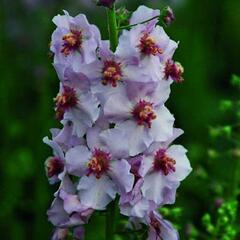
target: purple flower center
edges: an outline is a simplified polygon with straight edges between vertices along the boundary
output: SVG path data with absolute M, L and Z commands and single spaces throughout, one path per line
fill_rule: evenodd
M 61 173 L 63 171 L 64 167 L 64 163 L 60 158 L 56 157 L 51 157 L 47 159 L 46 164 L 46 172 L 48 177 L 50 178 Z
M 81 47 L 82 41 L 82 35 L 81 31 L 71 30 L 68 34 L 64 35 L 62 39 L 64 42 L 62 46 L 61 53 L 62 53 L 66 56 L 68 56 L 69 55 L 71 51 L 77 50 Z
M 55 108 L 56 113 L 56 117 L 58 120 L 62 120 L 64 115 L 65 111 L 71 108 L 76 106 L 78 102 L 78 98 L 77 97 L 76 92 L 73 88 L 66 86 L 63 87 L 63 91 L 60 95 L 60 92 L 55 99 L 54 99 L 56 107 Z
M 164 175 L 167 175 L 172 172 L 175 172 L 176 169 L 175 168 L 176 161 L 168 156 L 167 157 L 166 150 L 164 149 L 160 149 L 156 152 L 155 157 L 153 163 L 153 167 L 155 171 L 162 171 Z
M 93 173 L 96 177 L 97 178 L 99 179 L 109 168 L 110 154 L 106 152 L 99 149 L 95 149 L 90 160 L 88 164 L 88 171 L 87 176 L 88 176 Z
M 138 47 L 143 54 L 147 55 L 151 55 L 155 56 L 159 55 L 163 53 L 163 50 L 158 46 L 153 38 L 147 33 L 146 33 L 141 37 L 140 41 L 140 45 L 139 43 Z
M 132 112 L 132 114 L 135 120 L 136 120 L 138 125 L 142 125 L 147 127 L 150 128 L 153 120 L 156 119 L 157 115 L 155 113 L 153 109 L 153 103 L 148 102 L 144 100 L 140 100 L 135 106 Z
M 165 69 L 165 79 L 168 79 L 170 77 L 176 82 L 178 83 L 183 82 L 184 79 L 183 79 L 182 75 L 184 71 L 184 69 L 180 63 L 176 62 L 172 61 L 174 60 L 169 60 L 166 62 Z
M 121 68 L 121 64 L 116 62 L 112 60 L 108 60 L 104 62 L 104 66 L 102 71 L 103 77 L 102 81 L 103 85 L 107 85 L 109 84 L 113 86 L 114 87 L 116 87 L 118 82 L 121 80 L 122 75 Z

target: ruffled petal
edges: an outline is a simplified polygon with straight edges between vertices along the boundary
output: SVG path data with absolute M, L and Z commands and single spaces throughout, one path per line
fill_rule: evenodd
M 129 152 L 130 156 L 134 156 L 142 152 L 151 144 L 153 140 L 151 136 L 148 134 L 148 130 L 143 126 L 140 126 L 138 125 L 134 122 L 130 120 L 129 120 L 122 123 L 120 123 L 117 127 L 118 130 L 125 132 L 125 133 L 128 137 L 127 141 L 129 145 Z
M 120 194 L 122 192 L 129 192 L 132 190 L 134 182 L 134 175 L 131 173 L 130 172 L 131 167 L 129 163 L 126 160 L 122 160 L 111 161 L 110 163 L 110 167 L 109 174 L 114 181 L 116 183 L 120 190 Z
M 104 210 L 108 204 L 110 202 L 115 198 L 117 191 L 116 187 L 112 180 L 107 176 L 103 174 L 99 180 L 95 176 L 91 175 L 89 177 L 85 176 L 81 178 L 77 188 L 79 191 L 79 196 L 81 203 L 91 208 L 98 210 Z
M 174 120 L 175 120 L 173 116 L 165 106 L 162 106 L 156 111 L 157 117 L 156 119 L 152 121 L 152 125 L 149 131 L 150 136 L 155 140 L 153 141 L 165 141 L 169 139 L 172 136 L 173 132 L 173 128 Z
M 168 178 L 172 181 L 181 181 L 187 177 L 192 170 L 190 163 L 186 155 L 187 150 L 182 146 L 180 145 L 173 145 L 168 148 L 166 152 L 166 153 L 168 156 L 176 161 L 175 167 L 176 171 L 168 175 Z
M 91 157 L 91 152 L 84 146 L 77 146 L 75 147 L 70 149 L 66 154 L 66 168 L 69 173 L 76 176 L 82 176 L 86 173 L 87 165 L 88 162 Z
M 133 12 L 133 13 L 130 19 L 130 25 L 140 23 L 144 21 L 148 20 L 156 16 L 159 16 L 160 14 L 160 10 L 156 9 L 157 10 L 154 10 L 143 5 L 140 5 L 137 10 Z M 155 25 L 158 21 L 158 19 L 152 20 L 154 23 Z
M 119 129 L 115 128 L 111 129 L 108 129 L 102 132 L 101 131 L 100 138 L 104 144 L 105 144 L 107 149 L 111 152 L 111 156 L 118 159 L 128 157 L 129 155 L 129 147 L 127 141 L 128 135 L 124 132 Z

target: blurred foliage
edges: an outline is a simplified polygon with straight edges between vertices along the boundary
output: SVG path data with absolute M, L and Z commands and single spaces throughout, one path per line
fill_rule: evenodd
M 220 109 L 224 112 L 219 111 L 218 106 L 219 100 L 240 95 L 229 83 L 229 77 L 233 72 L 232 84 L 239 88 L 240 84 L 239 75 L 240 30 L 238 31 L 240 20 L 240 0 L 204 0 L 200 1 L 190 0 L 133 0 L 123 2 L 128 10 L 133 10 L 140 4 L 161 8 L 167 4 L 175 10 L 176 20 L 172 26 L 166 29 L 172 38 L 180 41 L 179 49 L 174 57 L 185 67 L 185 83 L 172 87 L 172 96 L 167 105 L 174 112 L 176 119 L 176 126 L 185 129 L 185 135 L 179 140 L 189 149 L 189 155 L 194 171 L 183 183 L 179 189 L 175 207 L 182 210 L 177 219 L 172 218 L 173 213 L 168 218 L 174 221 L 180 228 L 181 239 L 209 239 L 203 234 L 209 227 L 209 217 L 214 218 L 212 224 L 222 221 L 220 216 L 213 216 L 217 209 L 215 201 L 219 198 L 227 199 L 232 186 L 231 178 L 235 166 L 227 151 L 233 147 L 231 142 L 218 137 L 224 135 L 229 140 L 240 140 L 232 135 L 233 130 L 230 125 L 222 126 L 222 124 L 239 121 L 240 115 L 240 101 L 222 100 Z M 52 230 L 45 213 L 53 198 L 54 187 L 49 187 L 44 171 L 43 162 L 51 151 L 42 143 L 42 139 L 48 132 L 49 128 L 57 126 L 54 116 L 52 99 L 58 90 L 58 80 L 48 55 L 48 46 L 54 26 L 51 22 L 52 17 L 65 9 L 74 15 L 80 12 L 85 13 L 91 22 L 97 25 L 101 29 L 103 38 L 107 39 L 107 30 L 104 9 L 97 7 L 89 0 L 16 0 L 12 1 L 0 0 L 0 68 L 1 72 L 0 89 L 0 107 L 1 111 L 0 126 L 1 139 L 0 184 L 0 223 L 1 239 L 16 239 L 20 240 L 33 239 L 49 239 Z M 104 216 L 94 216 L 86 230 L 88 240 L 103 239 Z M 238 115 L 234 117 L 229 112 L 234 112 Z M 219 124 L 220 128 L 210 127 Z M 204 227 L 201 220 L 204 214 Z M 122 239 L 121 236 L 116 236 L 116 240 Z M 209 127 L 211 137 L 207 134 Z M 240 235 L 235 238 L 240 240 Z M 219 148 L 215 148 L 216 143 Z

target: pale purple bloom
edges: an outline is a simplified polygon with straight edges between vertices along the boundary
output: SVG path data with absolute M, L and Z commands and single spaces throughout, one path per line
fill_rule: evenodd
M 167 143 L 161 142 L 153 143 L 147 151 L 144 157 L 142 169 L 144 176 L 144 181 L 143 185 L 141 189 L 144 197 L 155 202 L 157 205 L 168 204 L 174 203 L 175 199 L 176 190 L 182 180 L 188 176 L 192 169 L 190 165 L 189 161 L 186 155 L 187 150 L 180 145 L 175 145 L 167 146 L 170 144 L 168 140 Z M 175 129 L 171 140 L 178 136 L 182 133 L 180 129 Z
M 98 54 L 98 59 L 92 63 L 82 66 L 78 72 L 75 72 L 76 77 L 72 79 L 78 82 L 84 84 L 85 80 L 91 83 L 91 91 L 98 97 L 100 102 L 104 104 L 106 100 L 111 94 L 119 91 L 126 88 L 130 92 L 134 92 L 136 87 L 143 88 L 143 87 L 153 91 L 157 85 L 160 80 L 153 78 L 144 66 L 139 66 L 138 62 L 134 61 L 136 60 L 130 56 L 126 57 L 122 57 L 115 54 L 109 49 L 109 42 L 104 41 L 99 49 Z M 58 65 L 56 66 L 60 79 L 66 77 L 66 74 L 63 74 L 62 68 Z M 169 85 L 165 80 L 165 85 Z M 162 71 L 162 73 L 162 79 L 164 76 Z
M 48 179 L 50 184 L 53 184 L 61 180 L 64 176 L 66 171 L 65 170 L 65 159 L 64 154 L 61 148 L 58 144 L 58 143 L 54 141 L 49 139 L 48 137 L 44 137 L 43 140 L 43 142 L 51 147 L 53 151 L 53 156 L 49 157 L 45 162 L 46 176 L 47 174 Z
M 54 63 L 64 64 L 64 66 L 72 66 L 75 70 L 79 69 L 80 65 L 83 63 L 90 63 L 96 59 L 96 50 L 99 45 L 100 41 L 100 35 L 99 31 L 97 27 L 89 24 L 87 20 L 85 15 L 80 14 L 75 17 L 71 17 L 65 10 L 63 15 L 54 16 L 53 21 L 57 27 L 52 36 L 51 46 L 51 50 L 54 54 Z
M 192 170 L 186 154 L 186 149 L 179 145 L 171 145 L 174 140 L 182 134 L 182 130 L 173 128 L 174 117 L 164 105 L 170 94 L 170 86 L 173 81 L 181 83 L 183 70 L 179 63 L 173 61 L 172 57 L 178 44 L 169 38 L 161 26 L 157 26 L 160 11 L 141 6 L 131 16 L 129 23 L 137 25 L 128 30 L 123 30 L 119 40 L 119 44 L 115 52 L 110 50 L 109 41 L 102 41 L 97 27 L 88 23 L 86 16 L 81 14 L 73 18 L 65 11 L 63 16 L 58 15 L 53 20 L 57 27 L 52 36 L 51 50 L 54 54 L 54 67 L 60 80 L 60 89 L 55 101 L 56 118 L 63 124 L 62 129 L 51 129 L 52 141 L 45 137 L 43 141 L 53 149 L 53 157 L 48 158 L 46 162 L 47 175 L 51 184 L 61 180 L 60 187 L 55 194 L 55 198 L 47 213 L 50 221 L 56 228 L 52 240 L 64 240 L 70 232 L 75 239 L 84 239 L 83 225 L 87 223 L 94 210 L 105 210 L 108 204 L 119 195 L 119 207 L 122 214 L 129 217 L 130 221 L 138 229 L 143 223 L 149 227 L 147 240 L 178 240 L 179 236 L 170 223 L 163 219 L 161 215 L 157 213 L 157 209 L 165 204 L 171 204 L 175 201 L 176 191 L 182 181 Z M 152 20 L 142 24 L 140 23 L 152 18 Z
M 149 213 L 150 214 L 146 217 L 146 221 L 149 227 L 148 236 L 147 240 L 159 240 L 163 239 L 170 240 L 179 240 L 179 236 L 178 232 L 174 229 L 171 223 L 163 219 L 162 216 L 155 211 L 153 211 Z
M 72 134 L 81 137 L 85 134 L 88 128 L 92 126 L 97 119 L 99 115 L 99 102 L 95 96 L 90 92 L 82 92 L 79 88 L 75 88 L 65 85 L 60 84 L 60 89 L 58 94 L 55 100 L 56 107 L 55 108 L 56 114 L 56 118 L 61 121 L 64 125 L 70 122 L 72 123 Z
M 96 209 L 101 210 L 105 209 L 106 205 L 115 198 L 117 191 L 118 193 L 131 191 L 133 184 L 134 178 L 130 171 L 130 164 L 124 159 L 128 154 L 128 148 L 127 143 L 121 141 L 122 135 L 123 133 L 117 129 L 107 130 L 100 132 L 100 129 L 94 128 L 90 128 L 87 134 L 87 142 L 88 146 L 77 146 L 69 150 L 66 154 L 66 167 L 69 173 L 81 177 L 78 186 L 79 197 L 81 202 L 87 206 Z
M 143 157 L 141 156 L 136 156 L 138 157 L 131 158 L 127 161 L 129 162 L 131 166 L 131 170 L 130 171 L 134 176 L 134 185 L 131 191 L 129 192 L 124 192 L 121 194 L 119 203 L 120 207 L 120 211 L 123 215 L 131 217 L 136 217 L 143 218 L 150 209 L 155 209 L 156 207 L 154 203 L 153 202 L 146 199 L 142 196 L 141 189 L 143 182 L 143 175 L 141 166 L 142 166 Z
M 147 240 L 179 240 L 179 236 L 178 232 L 174 229 L 171 223 L 166 220 L 164 220 L 160 214 L 155 211 L 150 210 L 144 217 L 145 218 L 140 218 L 132 217 L 129 219 L 131 224 L 133 225 L 135 229 L 141 229 L 143 224 L 148 226 L 148 235 Z
M 50 208 L 47 213 L 49 218 L 49 220 L 53 225 L 58 227 L 65 228 L 81 225 L 86 223 L 93 212 L 93 209 L 90 208 L 82 204 L 79 199 L 77 194 L 76 193 L 76 189 L 70 179 L 66 174 L 64 178 L 65 179 L 63 179 L 59 189 L 55 194 L 55 198 Z
M 174 119 L 173 117 L 164 105 L 161 104 L 167 99 L 169 92 L 167 85 L 165 89 L 157 88 L 157 91 L 151 95 L 146 95 L 144 91 L 137 91 L 138 96 L 134 96 L 133 100 L 125 91 L 124 91 L 111 95 L 108 99 L 104 107 L 104 114 L 109 120 L 111 122 L 117 123 L 116 128 L 122 132 L 125 132 L 127 138 L 122 141 L 128 142 L 129 148 L 130 156 L 136 155 L 146 150 L 150 145 L 153 141 L 165 141 L 172 135 Z
M 158 22 L 155 19 L 147 24 L 140 24 L 134 27 L 130 31 L 124 30 L 119 39 L 119 44 L 116 52 L 119 56 L 126 57 L 130 56 L 140 63 L 140 65 L 144 65 L 152 75 L 159 79 L 163 78 L 162 77 L 163 71 L 163 67 L 161 64 L 165 63 L 169 59 L 171 59 L 176 49 L 178 44 L 169 38 L 162 27 L 154 25 Z M 146 10 L 145 7 L 139 7 L 133 14 L 132 20 L 133 24 L 139 20 L 145 19 L 145 17 L 155 16 L 157 14 L 151 9 Z M 147 12 L 145 16 L 145 11 Z

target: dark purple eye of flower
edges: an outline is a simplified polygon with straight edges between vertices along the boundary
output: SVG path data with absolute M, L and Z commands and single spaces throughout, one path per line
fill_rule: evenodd
M 64 114 L 67 109 L 68 111 L 68 109 L 76 106 L 78 102 L 78 97 L 77 99 L 76 91 L 72 88 L 67 86 L 63 86 L 64 89 L 62 93 L 57 95 L 58 96 L 54 99 L 56 107 L 55 108 L 56 113 L 56 117 L 58 120 L 62 120 Z
M 153 38 L 147 33 L 145 33 L 140 40 L 140 45 L 139 43 L 138 47 L 143 54 L 147 55 L 151 55 L 156 56 L 163 53 L 163 50 L 158 46 Z
M 64 168 L 64 164 L 62 160 L 60 158 L 56 157 L 51 157 L 47 159 L 46 162 L 45 167 L 46 165 L 46 172 L 48 177 L 50 178 L 61 173 L 62 172 Z
M 92 157 L 89 162 L 88 165 L 88 171 L 87 175 L 89 176 L 91 173 L 95 174 L 96 178 L 100 178 L 109 168 L 110 154 L 99 149 L 95 149 L 93 153 Z
M 151 128 L 152 121 L 157 118 L 157 116 L 154 111 L 153 108 L 153 104 L 144 100 L 140 100 L 135 106 L 132 112 L 132 114 L 134 118 L 137 122 L 138 125 L 143 125 L 149 128 Z
M 179 62 L 174 62 L 173 60 L 169 60 L 166 62 L 165 69 L 165 79 L 168 79 L 170 76 L 175 82 L 179 83 L 184 81 L 183 76 L 182 78 L 183 71 L 184 73 L 184 68 L 182 66 Z
M 175 168 L 176 161 L 175 160 L 171 158 L 166 155 L 166 151 L 165 149 L 161 149 L 156 152 L 153 164 L 153 167 L 155 171 L 162 171 L 164 175 L 167 175 L 172 172 L 175 172 L 176 169 Z
M 122 75 L 121 68 L 121 64 L 111 60 L 110 61 L 106 61 L 104 62 L 104 66 L 102 71 L 103 77 L 102 81 L 103 85 L 105 85 L 109 84 L 113 86 L 114 87 L 116 87 L 118 82 L 121 80 Z
M 71 30 L 71 32 L 63 36 L 62 40 L 64 41 L 63 45 L 62 46 L 61 53 L 62 53 L 66 56 L 68 56 L 69 55 L 71 51 L 77 50 L 81 47 L 82 41 L 82 33 L 79 31 Z
M 159 221 L 157 220 L 153 214 L 151 214 L 150 219 L 150 224 L 153 229 L 154 227 L 155 232 L 156 230 L 156 235 L 159 236 L 160 236 L 161 230 L 161 225 Z

